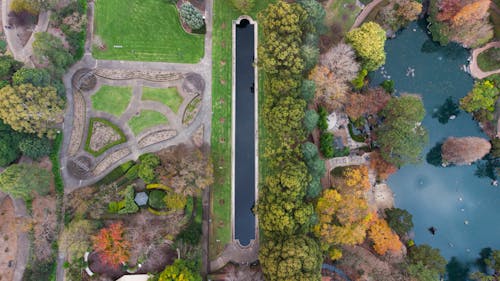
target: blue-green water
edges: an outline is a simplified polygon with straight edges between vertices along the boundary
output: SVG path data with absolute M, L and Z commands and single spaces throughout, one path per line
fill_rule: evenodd
M 470 115 L 461 111 L 455 119 L 443 124 L 431 115 L 450 95 L 456 101 L 467 94 L 472 89 L 473 81 L 469 75 L 463 71 L 470 53 L 459 46 L 439 47 L 432 44 L 423 28 L 416 23 L 412 23 L 409 27 L 400 33 L 396 39 L 390 40 L 386 43 L 387 61 L 383 69 L 372 74 L 372 84 L 378 84 L 388 76 L 395 81 L 395 87 L 398 93 L 404 92 L 417 93 L 422 95 L 427 114 L 423 122 L 429 133 L 429 144 L 424 150 L 422 164 L 405 166 L 389 178 L 388 183 L 394 192 L 396 206 L 407 210 L 413 214 L 414 228 L 414 239 L 417 244 L 426 243 L 438 248 L 447 259 L 456 256 L 462 261 L 471 261 L 477 258 L 481 249 L 485 247 L 500 248 L 500 187 L 492 187 L 490 178 L 480 178 L 474 175 L 478 165 L 451 167 L 445 168 L 428 164 L 425 159 L 427 152 L 439 142 L 450 136 L 485 136 Z M 433 225 L 437 230 L 433 236 L 427 229 Z M 409 67 L 414 69 L 414 75 L 406 75 Z

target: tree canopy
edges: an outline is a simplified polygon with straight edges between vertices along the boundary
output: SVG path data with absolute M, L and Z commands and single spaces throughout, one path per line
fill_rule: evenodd
M 485 139 L 477 137 L 463 137 L 461 138 L 449 137 L 443 144 L 441 148 L 441 154 L 444 164 L 449 164 L 447 163 L 461 165 L 469 164 L 475 161 L 480 159 L 489 153 L 491 146 L 490 142 Z
M 361 26 L 350 31 L 346 35 L 346 42 L 352 45 L 362 62 L 362 67 L 367 69 L 369 71 L 375 70 L 384 64 L 386 56 L 385 55 L 384 46 L 386 39 L 386 32 L 376 23 L 372 22 L 368 22 L 361 25 Z
M 0 90 L 0 117 L 16 131 L 37 134 L 40 136 L 46 135 L 53 137 L 56 129 L 56 125 L 61 121 L 64 103 L 57 95 L 55 88 L 51 87 L 36 87 L 30 84 L 23 84 L 15 87 L 7 86 Z
M 381 156 L 388 162 L 399 167 L 408 163 L 418 163 L 421 157 L 421 153 L 428 140 L 427 132 L 421 123 L 425 115 L 425 110 L 421 98 L 414 95 L 403 95 L 403 96 L 391 99 L 380 114 L 384 119 L 383 123 L 376 131 L 377 143 L 380 147 Z
M 33 165 L 25 164 L 15 164 L 6 168 L 0 175 L 0 190 L 16 198 L 20 198 L 26 200 L 31 200 L 35 193 L 43 196 L 49 193 L 51 178 L 51 174 L 46 170 Z
M 190 262 L 182 259 L 176 259 L 172 265 L 168 265 L 159 275 L 158 281 L 201 281 L 202 279 L 200 275 L 195 271 L 191 269 Z

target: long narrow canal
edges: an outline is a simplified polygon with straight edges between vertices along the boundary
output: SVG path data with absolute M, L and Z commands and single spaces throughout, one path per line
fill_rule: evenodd
M 236 49 L 235 96 L 235 129 L 235 143 L 234 172 L 235 170 L 234 189 L 234 210 L 235 214 L 234 219 L 235 239 L 238 239 L 241 245 L 248 245 L 252 239 L 255 239 L 255 217 L 252 211 L 255 201 L 255 187 L 256 181 L 255 177 L 256 173 L 255 168 L 256 159 L 255 150 L 255 105 L 255 76 L 253 63 L 254 59 L 254 25 L 250 24 L 248 20 L 244 19 L 236 26 L 236 41 L 235 45 Z

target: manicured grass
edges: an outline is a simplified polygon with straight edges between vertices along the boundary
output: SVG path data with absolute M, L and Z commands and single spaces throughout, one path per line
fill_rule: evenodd
M 479 68 L 484 71 L 491 71 L 496 70 L 500 68 L 500 48 L 491 48 L 485 51 L 484 51 L 478 55 L 477 60 Z
M 230 242 L 232 234 L 231 233 L 231 93 L 232 25 L 232 21 L 238 18 L 242 14 L 237 11 L 225 0 L 214 0 L 213 53 L 212 52 L 213 64 L 212 108 L 213 112 L 212 119 L 211 152 L 214 165 L 214 184 L 211 190 L 211 215 L 212 223 L 210 229 L 210 259 L 213 259 L 223 251 L 225 244 Z M 258 12 L 267 7 L 268 3 L 277 2 L 274 0 L 261 0 L 256 2 L 254 9 L 250 14 L 254 20 Z M 261 94 L 262 87 L 259 87 L 259 97 Z
M 173 112 L 177 113 L 179 108 L 183 101 L 183 99 L 180 95 L 176 87 L 166 88 L 157 88 L 143 87 L 142 100 L 150 100 L 159 102 L 169 107 Z
M 101 37 L 106 46 L 105 51 L 94 47 L 93 52 L 94 57 L 98 59 L 145 61 L 163 61 L 193 63 L 200 61 L 204 53 L 204 35 L 187 34 L 182 28 L 176 7 L 164 0 L 102 0 L 95 2 L 95 34 Z
M 146 129 L 159 125 L 168 124 L 168 119 L 161 113 L 156 111 L 150 110 L 141 110 L 140 114 L 131 118 L 128 122 L 129 126 L 135 135 L 137 135 Z
M 127 108 L 132 96 L 132 87 L 122 87 L 103 85 L 96 93 L 91 96 L 92 106 L 93 109 L 99 111 L 103 111 L 119 117 Z
M 330 5 L 326 7 L 326 12 L 325 23 L 328 28 L 327 36 L 331 38 L 335 42 L 339 42 L 349 30 L 353 25 L 355 20 L 361 9 L 356 5 L 356 0 L 338 0 L 332 1 Z

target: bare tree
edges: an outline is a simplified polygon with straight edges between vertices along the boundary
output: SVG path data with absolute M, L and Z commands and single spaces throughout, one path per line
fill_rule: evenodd
M 341 82 L 348 82 L 356 78 L 358 72 L 360 67 L 358 62 L 356 60 L 356 56 L 354 51 L 352 47 L 344 43 L 339 43 L 339 44 L 327 51 L 321 58 L 321 63 L 330 69 L 330 70 L 334 75 L 335 79 Z
M 490 151 L 491 147 L 490 142 L 482 138 L 476 137 L 464 137 L 460 138 L 450 137 L 442 144 L 442 158 L 445 165 L 449 163 L 454 164 L 460 165 L 469 164 L 484 157 Z

